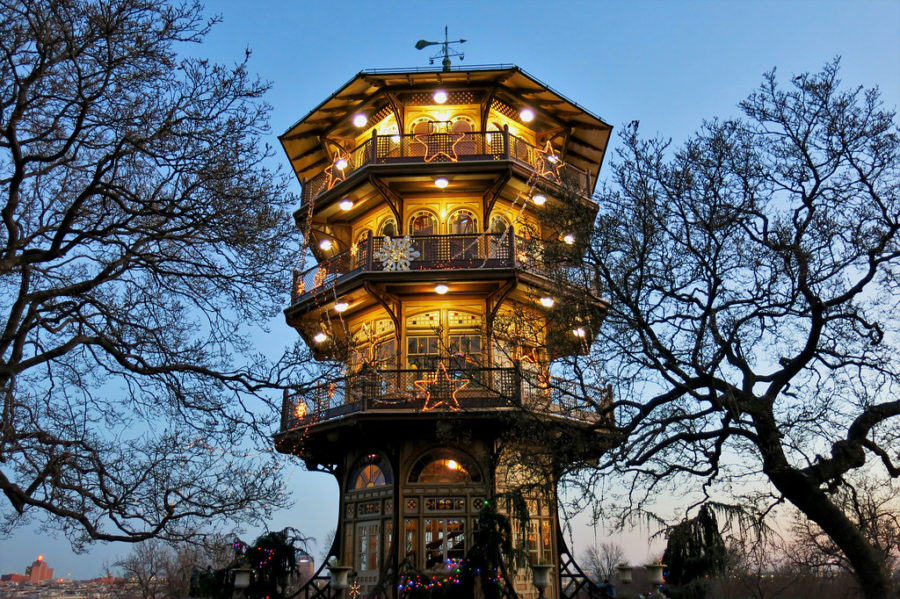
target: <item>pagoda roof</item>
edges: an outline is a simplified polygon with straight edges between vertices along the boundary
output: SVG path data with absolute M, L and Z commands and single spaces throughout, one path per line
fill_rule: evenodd
M 323 138 L 334 134 L 341 125 L 349 122 L 351 116 L 362 110 L 375 111 L 389 106 L 398 93 L 420 90 L 437 86 L 487 90 L 485 97 L 509 103 L 525 104 L 537 111 L 550 130 L 550 136 L 562 141 L 558 149 L 565 160 L 590 174 L 592 182 L 596 182 L 608 142 L 612 127 L 597 116 L 561 94 L 515 65 L 489 65 L 480 67 L 454 68 L 449 71 L 430 69 L 381 69 L 361 71 L 278 137 L 301 183 L 318 174 L 330 161 Z

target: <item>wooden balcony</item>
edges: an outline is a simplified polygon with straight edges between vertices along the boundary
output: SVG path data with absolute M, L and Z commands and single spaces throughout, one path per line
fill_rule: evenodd
M 526 377 L 515 368 L 454 368 L 451 363 L 432 370 L 371 370 L 324 382 L 296 396 L 284 396 L 281 419 L 281 433 L 335 421 L 353 414 L 366 413 L 416 413 L 437 410 L 465 412 L 480 412 L 507 409 L 519 409 L 536 414 L 593 425 L 613 426 L 611 387 L 598 388 L 553 377 L 541 380 L 537 377 Z
M 411 237 L 413 249 L 420 254 L 410 262 L 409 269 L 395 272 L 407 274 L 411 271 L 423 271 L 509 269 L 516 268 L 548 278 L 559 265 L 545 263 L 543 259 L 545 243 L 539 240 L 525 239 L 506 234 L 472 234 L 468 235 L 432 235 Z M 294 271 L 292 286 L 292 305 L 299 303 L 357 275 L 369 272 L 386 272 L 386 266 L 375 258 L 385 243 L 385 239 L 371 235 L 353 248 L 336 255 L 303 272 Z M 571 284 L 587 288 L 586 284 L 581 285 L 571 276 L 566 279 Z
M 568 187 L 585 197 L 590 197 L 592 189 L 590 174 L 572 165 L 565 163 L 560 157 L 503 130 L 486 132 L 380 135 L 376 134 L 343 156 L 338 157 L 332 165 L 302 184 L 302 203 L 304 207 L 318 196 L 338 186 L 355 172 L 372 165 L 439 164 L 506 160 L 522 165 L 536 172 L 544 181 L 554 185 Z

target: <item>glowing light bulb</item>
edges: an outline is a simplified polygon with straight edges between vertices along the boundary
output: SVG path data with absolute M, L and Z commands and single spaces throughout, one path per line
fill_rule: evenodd
M 328 250 L 332 249 L 333 245 L 332 241 L 329 239 L 323 239 L 319 244 L 319 248 L 324 251 L 328 251 Z
M 313 339 L 315 343 L 320 344 L 324 342 L 328 338 L 326 334 L 323 332 L 319 332 L 314 335 Z
M 541 194 L 536 194 L 532 199 L 535 205 L 540 206 L 544 205 L 546 203 L 547 199 L 545 195 Z
M 335 166 L 340 170 L 344 170 L 348 165 L 348 164 L 347 160 L 343 158 L 339 158 L 335 163 Z
M 341 301 L 336 303 L 334 307 L 335 311 L 339 312 L 345 312 L 349 307 L 349 303 L 348 303 L 344 301 Z
M 347 198 L 344 198 L 339 204 L 340 209 L 344 211 L 348 211 L 352 209 L 354 205 L 353 201 Z
M 535 114 L 533 110 L 529 108 L 525 108 L 521 110 L 519 115 L 521 120 L 526 123 L 533 121 L 535 117 Z
M 576 337 L 583 338 L 586 336 L 586 332 L 584 328 L 583 327 L 579 327 L 574 329 L 573 328 L 573 333 Z
M 434 92 L 433 97 L 434 101 L 439 104 L 444 104 L 448 99 L 448 95 L 446 91 L 442 90 L 438 90 Z
M 449 180 L 444 177 L 439 177 L 434 180 L 434 185 L 439 188 L 441 189 L 446 188 L 449 184 Z
M 435 294 L 436 293 L 442 295 L 447 293 L 449 291 L 449 287 L 445 284 L 439 284 L 434 287 Z
M 555 300 L 551 297 L 543 297 L 539 300 L 541 305 L 547 308 L 552 308 L 555 304 Z
M 570 245 L 574 244 L 575 240 L 575 238 L 573 234 L 567 234 L 563 237 L 563 241 L 567 244 Z
M 356 114 L 353 118 L 353 123 L 356 127 L 361 128 L 366 125 L 368 121 L 368 117 L 364 114 L 360 113 L 361 114 Z
M 447 461 L 447 467 L 452 470 L 457 470 L 460 468 L 459 464 L 455 460 L 451 459 Z

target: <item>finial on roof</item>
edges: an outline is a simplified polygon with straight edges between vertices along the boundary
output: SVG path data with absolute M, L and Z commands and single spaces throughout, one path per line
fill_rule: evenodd
M 464 53 L 450 47 L 451 44 L 461 44 L 467 41 L 464 39 L 450 41 L 448 38 L 448 27 L 445 25 L 445 40 L 442 42 L 436 42 L 420 39 L 415 45 L 416 49 L 420 50 L 428 46 L 435 45 L 439 45 L 443 48 L 435 54 L 429 57 L 429 64 L 434 64 L 434 59 L 443 57 L 442 63 L 443 71 L 448 72 L 451 70 L 451 63 L 450 56 L 458 56 L 460 60 L 464 60 Z

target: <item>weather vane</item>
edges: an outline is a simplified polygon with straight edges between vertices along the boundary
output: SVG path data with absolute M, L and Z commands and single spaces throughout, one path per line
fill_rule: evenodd
M 448 40 L 448 29 L 445 25 L 445 40 L 441 42 L 428 41 L 423 39 L 418 41 L 415 45 L 416 49 L 420 50 L 428 46 L 435 45 L 442 45 L 441 50 L 429 58 L 429 64 L 434 64 L 434 59 L 443 57 L 442 63 L 443 67 L 443 71 L 451 71 L 451 63 L 450 56 L 458 56 L 460 60 L 464 60 L 464 53 L 458 51 L 450 47 L 451 44 L 461 44 L 467 41 L 464 39 L 454 40 L 452 41 Z

